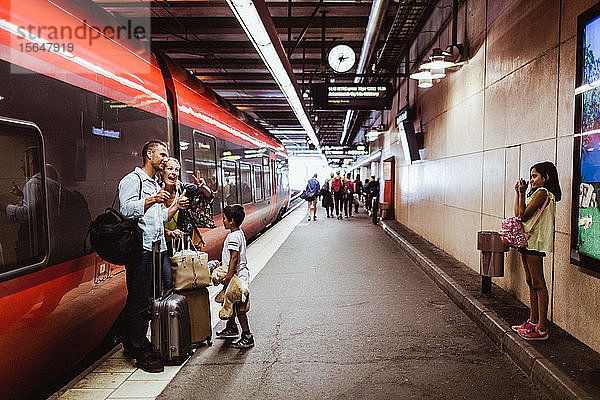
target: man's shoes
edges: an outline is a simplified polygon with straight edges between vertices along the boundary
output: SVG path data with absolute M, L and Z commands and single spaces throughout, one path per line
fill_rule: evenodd
M 311 221 L 311 217 L 309 215 L 308 220 L 309 221 Z
M 226 326 L 223 330 L 216 332 L 216 337 L 219 338 L 237 338 L 239 334 L 239 330 L 238 330 L 237 326 L 227 325 Z
M 317 220 L 317 216 L 314 216 L 313 219 L 315 222 Z
M 164 368 L 161 362 L 157 356 L 153 354 L 149 354 L 137 360 L 136 367 L 141 369 L 146 372 L 151 373 L 160 373 L 164 371 Z
M 240 340 L 239 340 L 231 345 L 231 347 L 238 348 L 250 348 L 254 346 L 254 341 L 252 333 L 248 334 L 242 333 Z

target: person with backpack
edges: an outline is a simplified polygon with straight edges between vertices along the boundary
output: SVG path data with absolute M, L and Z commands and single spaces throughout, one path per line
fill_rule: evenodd
M 333 194 L 334 199 L 335 209 L 337 219 L 342 219 L 341 211 L 344 199 L 344 186 L 343 181 L 340 175 L 340 171 L 337 171 L 335 177 L 331 182 L 331 190 Z
M 143 166 L 126 175 L 119 183 L 118 192 L 121 214 L 127 218 L 139 218 L 138 224 L 142 231 L 142 244 L 143 250 L 141 259 L 125 265 L 126 271 L 127 297 L 125 306 L 119 318 L 120 322 L 117 327 L 122 337 L 125 355 L 134 357 L 138 368 L 151 373 L 163 372 L 164 368 L 158 356 L 153 353 L 152 346 L 146 336 L 148 328 L 150 303 L 153 293 L 153 257 L 162 257 L 162 252 L 167 250 L 163 224 L 173 217 L 176 211 L 187 206 L 185 191 L 175 199 L 168 209 L 161 206 L 172 196 L 165 189 L 165 185 L 159 186 L 156 175 L 165 168 L 168 157 L 166 145 L 159 140 L 151 140 L 144 145 L 142 152 Z M 160 247 L 160 255 L 152 253 L 152 245 Z
M 351 177 L 351 173 L 347 173 L 346 178 L 344 181 L 345 194 L 343 203 L 344 207 L 344 214 L 346 218 L 352 217 L 352 207 L 354 200 L 354 194 L 355 190 L 354 188 L 354 184 Z
M 315 173 L 312 178 L 308 182 L 305 191 L 305 195 L 304 199 L 307 201 L 308 207 L 308 221 L 311 221 L 310 213 L 312 208 L 313 212 L 313 221 L 317 219 L 316 213 L 317 211 L 317 199 L 320 193 L 320 185 L 317 179 L 317 173 Z
M 326 209 L 327 218 L 333 217 L 334 204 L 333 197 L 331 190 L 331 183 L 334 177 L 333 171 L 330 175 L 330 179 L 326 179 L 324 183 L 321 188 L 320 194 L 322 199 L 322 207 Z
M 379 201 L 379 182 L 380 181 L 376 180 L 375 175 L 372 175 L 367 187 L 368 196 L 367 201 L 369 205 L 369 209 L 370 211 L 373 207 L 373 203 L 374 199 L 378 199 L 376 200 Z

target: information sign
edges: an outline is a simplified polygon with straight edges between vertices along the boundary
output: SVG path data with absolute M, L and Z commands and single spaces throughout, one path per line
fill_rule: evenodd
M 391 109 L 392 99 L 392 89 L 391 84 L 350 84 L 346 83 L 334 84 L 319 83 L 311 85 L 311 92 L 314 101 L 314 105 L 317 110 L 372 110 Z

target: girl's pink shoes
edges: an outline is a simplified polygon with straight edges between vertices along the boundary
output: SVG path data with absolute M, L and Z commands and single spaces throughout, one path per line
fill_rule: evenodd
M 541 331 L 536 327 L 538 326 L 533 326 L 533 327 L 526 329 L 520 329 L 518 332 L 519 336 L 526 340 L 547 340 L 549 336 L 547 330 L 543 331 Z
M 511 326 L 512 330 L 518 333 L 520 330 L 525 329 L 531 329 L 531 328 L 536 326 L 536 324 L 531 323 L 529 319 L 526 322 L 520 325 L 515 325 Z

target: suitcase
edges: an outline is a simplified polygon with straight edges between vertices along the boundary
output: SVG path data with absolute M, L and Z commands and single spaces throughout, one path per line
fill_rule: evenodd
M 208 347 L 212 345 L 212 337 L 211 314 L 208 288 L 202 288 L 193 290 L 181 292 L 180 293 L 185 296 L 188 304 L 191 324 L 191 337 L 192 347 L 199 347 L 205 340 Z
M 170 364 L 181 365 L 191 353 L 191 332 L 189 310 L 186 297 L 172 292 L 164 296 L 162 288 L 161 269 L 162 259 L 160 256 L 160 251 L 153 248 L 153 277 L 154 287 L 152 304 L 151 308 L 152 312 L 151 325 L 151 340 L 154 351 L 165 364 Z M 157 297 L 157 285 L 159 294 Z M 157 280 L 158 275 L 158 285 L 156 284 Z

